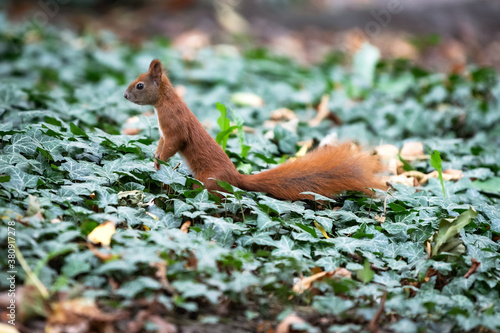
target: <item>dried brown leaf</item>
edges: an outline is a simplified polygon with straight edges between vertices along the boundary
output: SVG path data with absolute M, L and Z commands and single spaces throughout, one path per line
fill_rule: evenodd
M 126 128 L 122 129 L 122 134 L 127 135 L 138 135 L 141 131 L 141 129 L 137 128 Z
M 303 278 L 293 286 L 293 291 L 299 294 L 301 294 L 306 290 L 310 289 L 314 282 L 322 280 L 323 278 L 342 277 L 351 278 L 351 272 L 344 268 L 338 268 L 332 271 L 324 271 L 313 275 L 308 277 Z
M 473 258 L 471 260 L 471 264 L 470 268 L 466 274 L 464 276 L 465 278 L 469 278 L 473 273 L 477 271 L 477 270 L 481 264 L 480 262 Z
M 276 121 L 287 121 L 292 119 L 297 118 L 296 114 L 291 110 L 287 108 L 279 108 L 271 112 L 270 119 Z
M 405 160 L 406 158 L 404 157 L 412 157 L 424 155 L 423 144 L 420 142 L 408 142 L 404 144 L 402 149 L 401 150 L 401 155 Z
M 383 144 L 385 145 L 380 145 L 375 148 L 376 153 L 383 159 L 387 159 L 394 158 L 399 154 L 399 150 L 396 146 L 389 144 Z
M 320 103 L 318 106 L 318 111 L 315 117 L 309 121 L 309 126 L 314 127 L 318 126 L 321 122 L 323 120 L 328 117 L 329 113 L 330 113 L 328 105 L 329 101 L 329 95 L 326 94 L 322 96 Z
M 187 233 L 188 233 L 189 229 L 189 228 L 191 225 L 191 221 L 187 221 L 183 223 L 180 229 L 182 232 Z
M 291 326 L 294 324 L 301 324 L 306 322 L 301 318 L 294 314 L 291 314 L 284 318 L 279 324 L 276 329 L 276 333 L 288 333 L 292 332 Z

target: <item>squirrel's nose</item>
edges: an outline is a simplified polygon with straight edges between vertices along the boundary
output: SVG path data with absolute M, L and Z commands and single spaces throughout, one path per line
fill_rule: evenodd
M 129 97 L 129 95 L 126 91 L 123 96 L 124 96 L 124 98 L 128 99 Z

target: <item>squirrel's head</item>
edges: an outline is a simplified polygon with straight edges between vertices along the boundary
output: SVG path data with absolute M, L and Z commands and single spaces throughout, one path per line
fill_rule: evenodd
M 124 94 L 124 97 L 128 100 L 139 105 L 155 105 L 158 101 L 162 85 L 162 81 L 166 81 L 166 77 L 163 73 L 162 65 L 159 59 L 154 59 L 150 64 L 149 71 L 138 76 L 139 77 L 130 84 Z

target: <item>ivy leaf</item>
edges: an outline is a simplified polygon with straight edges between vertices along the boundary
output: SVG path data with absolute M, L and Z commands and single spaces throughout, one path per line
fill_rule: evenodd
M 73 180 L 79 180 L 83 181 L 88 180 L 88 176 L 92 174 L 93 170 L 88 167 L 87 167 L 82 163 L 76 161 L 70 158 L 66 158 L 66 162 L 61 164 L 60 168 L 68 172 L 69 177 Z
M 25 134 L 18 133 L 13 135 L 11 139 L 9 144 L 4 147 L 4 153 L 20 153 L 25 154 L 31 157 L 36 151 L 36 145 L 32 138 L 31 138 Z
M 162 165 L 159 171 L 151 175 L 151 179 L 157 180 L 164 183 L 165 184 L 169 185 L 174 184 L 179 184 L 184 186 L 186 183 L 186 177 L 172 169 L 173 168 Z
M 500 177 L 494 177 L 485 181 L 477 180 L 472 182 L 472 187 L 476 188 L 482 191 L 493 193 L 500 193 Z
M 367 259 L 364 260 L 363 269 L 356 271 L 356 274 L 357 278 L 361 280 L 365 284 L 373 280 L 375 273 L 370 267 L 370 263 Z
M 83 130 L 78 127 L 78 126 L 71 122 L 70 125 L 70 129 L 71 133 L 72 133 L 77 136 L 82 136 L 86 137 L 88 135 Z

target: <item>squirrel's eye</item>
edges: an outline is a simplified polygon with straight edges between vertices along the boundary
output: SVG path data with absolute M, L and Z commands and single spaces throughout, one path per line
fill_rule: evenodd
M 138 83 L 136 87 L 139 91 L 140 90 L 144 88 L 144 84 L 142 83 Z

